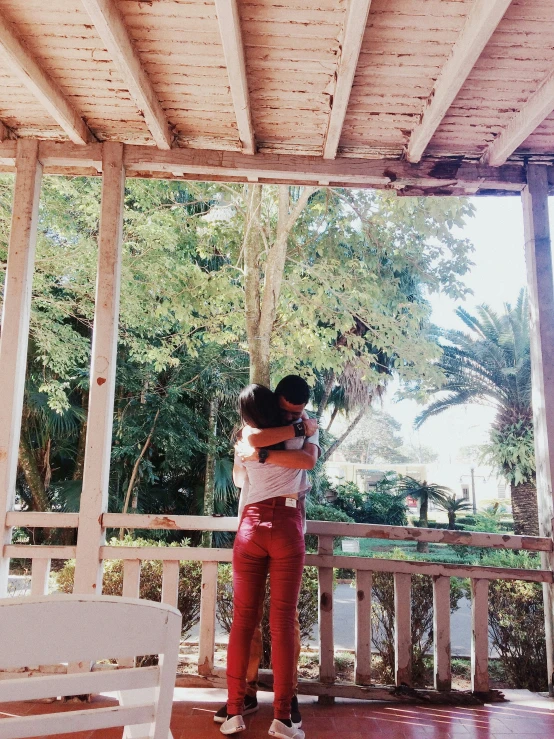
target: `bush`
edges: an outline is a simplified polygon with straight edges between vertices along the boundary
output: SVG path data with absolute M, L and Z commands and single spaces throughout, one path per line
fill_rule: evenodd
M 489 631 L 493 646 L 497 650 L 508 681 L 513 688 L 526 689 L 534 692 L 547 690 L 547 668 L 543 597 L 542 586 L 535 582 L 494 580 L 489 582 Z M 497 550 L 485 556 L 479 561 L 481 565 L 530 569 L 536 569 L 539 565 L 539 557 L 528 552 L 502 551 Z
M 406 506 L 405 496 L 395 494 L 392 490 L 385 488 L 368 493 L 362 493 L 353 481 L 336 486 L 335 490 L 336 496 L 333 505 L 349 515 L 355 522 L 380 525 L 396 525 L 403 526 L 407 525 Z
M 354 522 L 354 519 L 341 510 L 332 505 L 326 504 L 312 504 L 308 503 L 306 507 L 306 516 L 308 520 L 332 521 L 337 522 Z M 318 537 L 315 535 L 307 535 L 305 538 L 307 551 L 317 551 L 318 543 Z M 335 537 L 334 542 L 334 546 L 339 546 L 343 537 Z
M 183 616 L 182 629 L 183 638 L 187 637 L 192 629 L 199 622 L 200 608 L 201 580 L 202 567 L 200 562 L 180 562 L 179 571 L 178 608 Z M 142 561 L 139 593 L 141 599 L 150 600 L 160 602 L 161 598 L 163 571 L 163 562 L 160 560 Z M 104 565 L 102 592 L 106 595 L 121 595 L 123 584 L 123 560 L 105 560 Z M 62 569 L 55 574 L 59 590 L 66 593 L 71 593 L 73 589 L 75 561 L 70 559 Z M 128 536 L 122 541 L 115 539 L 109 541 L 109 546 L 164 546 L 159 542 L 143 539 L 133 539 Z M 177 542 L 168 546 L 179 546 Z
M 394 616 L 395 612 L 393 575 L 389 573 L 374 572 L 373 577 L 372 630 L 372 643 L 378 651 L 382 661 L 384 678 L 390 682 L 394 683 L 394 665 L 395 661 L 394 644 Z M 432 628 L 433 624 L 433 606 L 432 577 L 423 575 L 413 575 L 412 580 L 412 608 L 411 619 L 413 652 L 412 657 L 412 676 L 415 685 L 424 685 L 427 671 L 425 656 L 433 644 Z M 451 579 L 450 608 L 451 612 L 458 610 L 458 603 L 463 593 L 459 580 Z M 395 550 L 389 555 L 381 555 L 386 558 L 406 560 L 407 556 L 400 550 Z
M 301 642 L 305 643 L 311 636 L 313 627 L 318 622 L 318 578 L 317 567 L 304 567 L 298 606 Z M 228 564 L 219 565 L 218 573 L 217 619 L 226 632 L 230 633 L 233 616 L 233 600 L 232 567 Z M 271 637 L 269 625 L 269 602 L 270 592 L 268 579 L 266 586 L 262 624 L 262 637 L 263 653 L 260 668 L 269 668 L 271 661 Z

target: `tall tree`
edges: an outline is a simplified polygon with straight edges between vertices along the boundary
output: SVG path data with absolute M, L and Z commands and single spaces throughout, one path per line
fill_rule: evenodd
M 507 304 L 501 316 L 485 304 L 478 306 L 475 316 L 460 308 L 456 311 L 468 331 L 445 331 L 442 340 L 443 355 L 438 363 L 446 378 L 445 383 L 434 388 L 438 398 L 426 408 L 416 421 L 418 427 L 429 418 L 450 408 L 469 403 L 487 404 L 496 409 L 496 417 L 490 436 L 489 452 L 500 473 L 511 483 L 514 524 L 516 534 L 539 535 L 535 478 L 535 468 L 531 398 L 531 372 L 528 304 L 526 292 L 522 290 L 514 306 Z

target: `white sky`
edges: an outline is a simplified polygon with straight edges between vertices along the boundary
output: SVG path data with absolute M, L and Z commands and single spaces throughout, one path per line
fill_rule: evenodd
M 470 311 L 476 304 L 487 303 L 500 312 L 505 302 L 515 302 L 519 291 L 526 284 L 525 269 L 522 211 L 520 197 L 474 197 L 473 202 L 476 208 L 475 217 L 469 220 L 462 233 L 473 242 L 475 248 L 473 259 L 475 265 L 465 279 L 466 283 L 474 292 L 462 304 L 442 296 L 432 299 L 434 322 L 446 328 L 462 328 L 463 324 L 455 315 L 455 307 L 461 304 Z M 392 386 L 384 404 L 385 409 L 395 417 L 402 425 L 404 437 L 433 448 L 439 456 L 439 460 L 446 463 L 455 461 L 463 447 L 482 444 L 486 440 L 489 427 L 494 415 L 493 409 L 472 405 L 453 409 L 427 421 L 419 431 L 413 431 L 413 422 L 421 407 L 412 401 L 394 402 Z M 554 224 L 553 214 L 551 207 L 551 219 Z

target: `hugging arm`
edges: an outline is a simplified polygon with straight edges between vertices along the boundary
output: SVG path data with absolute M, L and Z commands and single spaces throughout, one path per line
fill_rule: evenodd
M 268 450 L 267 462 L 277 466 L 292 469 L 303 469 L 310 470 L 314 468 L 319 456 L 319 446 L 306 441 L 302 449 L 298 450 Z M 257 450 L 249 459 L 257 459 Z

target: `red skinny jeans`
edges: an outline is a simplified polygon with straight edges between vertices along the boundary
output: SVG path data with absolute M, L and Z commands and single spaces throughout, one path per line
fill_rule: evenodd
M 290 706 L 294 691 L 295 663 L 295 617 L 305 557 L 305 548 L 301 508 L 285 506 L 285 497 L 278 497 L 245 507 L 233 548 L 233 564 L 234 610 L 227 657 L 228 715 L 241 714 L 246 690 L 246 677 L 253 634 L 259 622 L 259 608 L 264 595 L 267 574 L 270 578 L 270 626 L 272 641 L 272 661 L 274 677 L 274 714 L 277 719 L 290 719 Z

